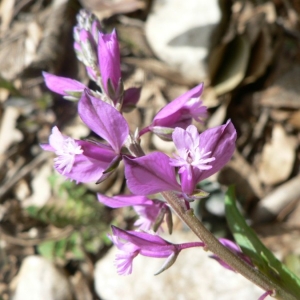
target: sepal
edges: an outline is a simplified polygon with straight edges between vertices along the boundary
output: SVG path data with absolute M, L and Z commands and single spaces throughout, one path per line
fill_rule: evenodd
M 152 132 L 163 140 L 166 141 L 172 141 L 172 134 L 174 130 L 174 128 L 158 126 L 150 126 L 149 128 L 151 132 Z
M 158 275 L 162 273 L 164 271 L 171 267 L 175 262 L 178 256 L 179 252 L 173 252 L 167 259 L 162 266 L 159 271 L 154 274 L 154 275 Z

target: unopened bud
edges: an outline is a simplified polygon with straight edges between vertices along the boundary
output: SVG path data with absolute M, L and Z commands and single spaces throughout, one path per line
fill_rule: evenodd
M 151 133 L 152 132 L 162 139 L 162 140 L 167 141 L 172 141 L 172 134 L 174 130 L 174 128 L 164 127 L 158 126 L 154 126 L 150 128 Z

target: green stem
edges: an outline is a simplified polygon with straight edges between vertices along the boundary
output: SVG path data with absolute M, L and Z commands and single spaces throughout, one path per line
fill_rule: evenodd
M 233 269 L 255 284 L 260 287 L 266 291 L 273 291 L 273 296 L 278 299 L 287 300 L 298 300 L 294 296 L 289 293 L 273 282 L 267 277 L 258 270 L 253 268 L 220 243 L 216 237 L 208 230 L 206 228 L 198 218 L 194 215 L 193 210 L 187 210 L 183 207 L 182 202 L 177 196 L 174 192 L 169 191 L 167 192 L 162 192 L 163 196 L 172 208 L 177 214 L 186 224 L 199 238 L 199 239 L 205 243 L 205 248 L 210 251 L 216 255 Z
M 295 297 L 272 281 L 258 270 L 252 267 L 220 243 L 216 237 L 204 226 L 200 220 L 196 217 L 191 209 L 187 210 L 184 206 L 182 200 L 178 198 L 174 192 L 170 191 L 166 191 L 161 193 L 170 206 L 177 214 L 196 235 L 201 241 L 205 243 L 205 249 L 210 251 L 217 256 L 234 270 L 261 288 L 266 291 L 272 291 L 272 296 L 282 300 L 298 300 Z M 134 156 L 139 157 L 145 155 L 138 141 L 131 138 L 131 141 L 126 145 L 129 150 Z

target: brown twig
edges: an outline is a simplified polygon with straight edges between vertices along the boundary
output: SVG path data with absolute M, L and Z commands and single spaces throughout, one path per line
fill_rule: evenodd
M 0 240 L 3 240 L 11 244 L 17 245 L 25 247 L 28 247 L 37 245 L 41 243 L 49 240 L 54 241 L 60 240 L 69 236 L 73 231 L 73 227 L 69 226 L 60 231 L 60 232 L 53 234 L 49 234 L 49 235 L 42 238 L 33 238 L 35 239 L 29 238 L 24 238 L 16 236 L 12 236 L 7 233 L 0 227 Z
M 47 152 L 42 152 L 31 161 L 17 172 L 10 178 L 9 177 L 0 189 L 0 199 L 4 199 L 2 197 L 8 192 L 9 192 L 12 187 L 20 180 L 41 164 L 43 162 L 49 159 L 49 158 L 51 154 Z

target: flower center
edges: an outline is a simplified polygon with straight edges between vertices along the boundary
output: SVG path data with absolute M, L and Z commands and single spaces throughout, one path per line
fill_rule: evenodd
M 71 170 L 74 164 L 75 158 L 76 155 L 84 153 L 83 152 L 83 150 L 82 150 L 80 145 L 77 144 L 75 140 L 69 137 L 64 139 L 63 144 L 61 148 L 55 152 L 58 157 L 55 158 L 54 161 L 57 168 L 62 171 L 62 174 L 69 173 Z

